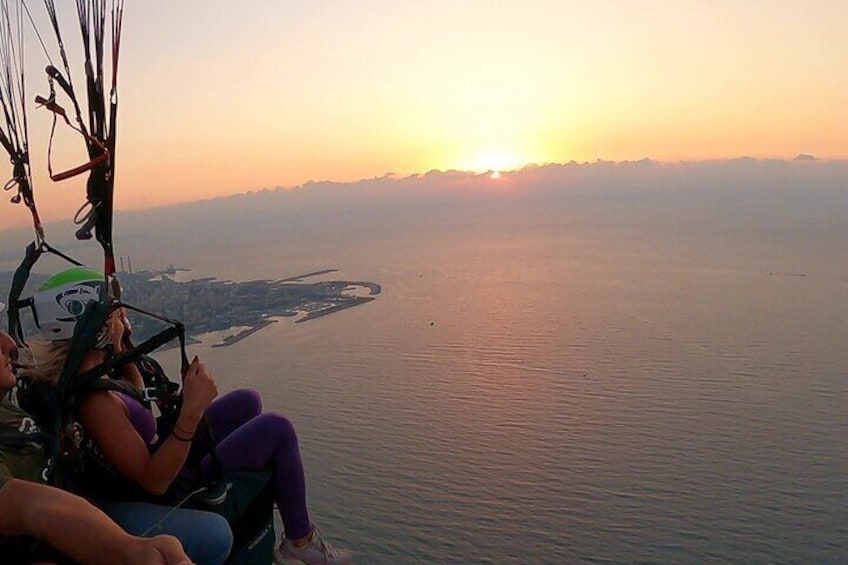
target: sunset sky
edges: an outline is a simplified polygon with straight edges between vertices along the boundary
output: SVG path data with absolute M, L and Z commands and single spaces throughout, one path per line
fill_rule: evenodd
M 848 2 L 841 0 L 621 0 L 443 0 L 231 1 L 217 0 L 127 0 L 120 72 L 120 106 L 116 204 L 118 208 L 148 207 L 316 180 L 351 181 L 391 173 L 404 175 L 436 169 L 508 170 L 532 163 L 653 158 L 660 161 L 698 160 L 747 156 L 789 158 L 804 152 L 823 158 L 848 158 Z M 42 174 L 49 118 L 32 106 L 30 132 L 38 203 L 48 220 L 68 218 L 83 199 L 82 180 L 53 185 Z M 76 164 L 66 148 L 81 143 L 65 132 L 55 150 L 56 169 Z M 28 219 L 19 207 L 1 206 L 2 226 L 24 225 Z M 45 57 L 36 43 L 28 54 L 28 65 L 40 70 Z M 28 87 L 30 93 L 47 93 L 44 78 L 37 72 Z M 66 43 L 78 42 L 75 28 L 67 27 Z M 41 28 L 49 48 L 55 45 L 47 27 Z

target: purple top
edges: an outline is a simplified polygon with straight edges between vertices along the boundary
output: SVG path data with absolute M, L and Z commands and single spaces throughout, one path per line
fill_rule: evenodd
M 151 411 L 146 407 L 131 397 L 118 391 L 113 391 L 122 401 L 125 405 L 127 409 L 130 421 L 137 432 L 146 444 L 151 445 L 156 438 L 157 426 L 156 421 Z

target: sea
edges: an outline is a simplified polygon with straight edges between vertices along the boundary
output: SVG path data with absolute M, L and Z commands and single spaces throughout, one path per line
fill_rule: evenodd
M 848 563 L 848 190 L 843 177 L 828 172 L 830 183 L 792 163 L 757 185 L 755 173 L 690 171 L 640 173 L 638 183 L 618 172 L 527 171 L 494 179 L 482 175 L 373 181 L 360 186 L 308 186 L 296 191 L 266 191 L 171 210 L 123 215 L 116 226 L 118 252 L 130 253 L 137 268 L 185 267 L 194 275 L 233 280 L 274 279 L 325 269 L 339 269 L 316 280 L 376 281 L 383 289 L 376 301 L 301 324 L 286 318 L 229 347 L 190 346 L 215 374 L 222 391 L 248 386 L 262 392 L 266 410 L 282 413 L 295 422 L 306 469 L 311 516 L 331 543 L 354 550 L 359 564 L 389 564 Z

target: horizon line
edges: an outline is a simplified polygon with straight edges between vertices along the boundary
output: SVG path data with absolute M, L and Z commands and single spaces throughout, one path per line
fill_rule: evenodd
M 815 164 L 840 163 L 848 162 L 848 157 L 820 158 L 812 154 L 800 153 L 791 158 L 741 156 L 729 158 L 688 159 L 667 161 L 644 157 L 640 159 L 615 161 L 598 157 L 593 161 L 546 162 L 542 163 L 530 162 L 514 168 L 490 169 L 484 171 L 453 168 L 447 169 L 434 168 L 427 171 L 407 174 L 403 176 L 393 172 L 386 172 L 380 175 L 352 180 L 313 179 L 294 185 L 279 185 L 248 189 L 224 195 L 219 195 L 169 204 L 146 207 L 124 208 L 116 208 L 115 213 L 122 214 L 143 213 L 152 211 L 176 208 L 269 192 L 289 192 L 312 187 L 318 185 L 354 185 L 365 182 L 390 180 L 399 182 L 429 178 L 438 175 L 460 175 L 470 177 L 506 178 L 530 171 L 536 171 L 551 167 L 577 167 L 581 168 L 631 166 L 679 166 L 705 164 L 734 163 L 758 163 Z M 13 232 L 28 228 L 25 226 L 0 229 L 0 232 Z M 45 226 L 56 223 L 62 223 L 62 219 L 45 221 Z

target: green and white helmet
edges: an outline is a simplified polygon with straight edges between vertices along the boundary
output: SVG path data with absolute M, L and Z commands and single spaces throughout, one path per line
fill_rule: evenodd
M 72 338 L 78 318 L 83 314 L 88 303 L 105 299 L 106 288 L 104 275 L 88 268 L 80 266 L 67 269 L 52 276 L 41 285 L 33 297 L 33 307 L 36 323 L 46 340 L 63 340 Z

